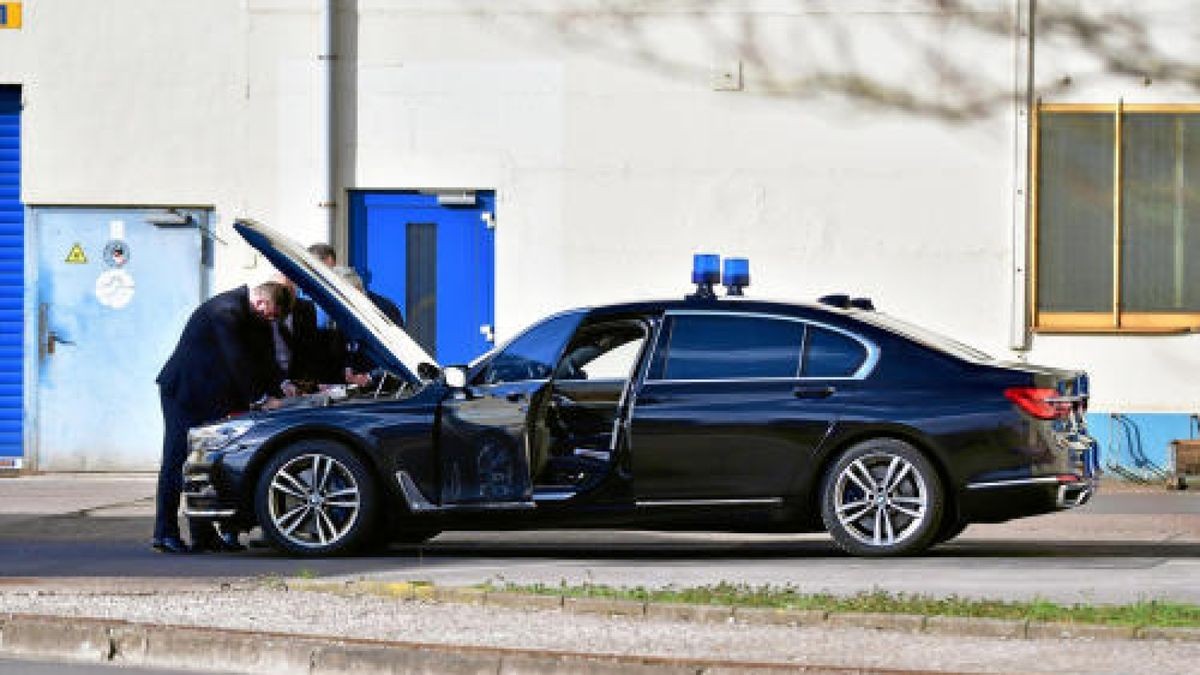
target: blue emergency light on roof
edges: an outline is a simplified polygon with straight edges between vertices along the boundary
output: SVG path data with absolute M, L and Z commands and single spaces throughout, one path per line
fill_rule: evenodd
M 693 261 L 692 282 L 698 284 L 714 284 L 719 282 L 720 278 L 720 271 L 721 259 L 719 255 L 713 254 L 694 254 Z
M 741 296 L 743 288 L 750 285 L 749 262 L 747 258 L 728 258 L 724 260 L 722 279 L 722 284 L 727 287 L 727 296 Z
M 712 286 L 721 281 L 721 259 L 719 255 L 698 253 L 693 256 L 692 280 L 697 286 L 696 293 L 688 297 L 692 299 L 711 299 L 716 297 Z

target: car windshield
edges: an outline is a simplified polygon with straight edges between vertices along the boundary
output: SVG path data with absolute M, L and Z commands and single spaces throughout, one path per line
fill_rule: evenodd
M 877 312 L 863 312 L 855 314 L 855 318 L 884 329 L 897 333 L 928 347 L 968 361 L 977 362 L 990 362 L 995 360 L 992 356 L 980 350 L 948 337 L 921 327 L 909 323 L 889 315 Z

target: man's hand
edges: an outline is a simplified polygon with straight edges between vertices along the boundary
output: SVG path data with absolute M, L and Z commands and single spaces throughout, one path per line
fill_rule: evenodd
M 345 368 L 345 383 L 360 386 L 367 386 L 371 381 L 371 376 L 367 373 L 357 373 L 349 368 Z
M 284 403 L 283 399 L 272 397 L 268 397 L 261 407 L 262 410 L 272 410 L 280 408 Z

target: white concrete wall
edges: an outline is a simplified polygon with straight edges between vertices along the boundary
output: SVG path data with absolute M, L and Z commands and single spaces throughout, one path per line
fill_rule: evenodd
M 873 296 L 880 306 L 994 348 L 1005 346 L 1012 179 L 1012 105 L 1006 101 L 983 119 L 960 122 L 827 96 L 773 96 L 749 60 L 706 33 L 682 3 L 637 3 L 636 30 L 645 32 L 652 54 L 639 56 L 622 46 L 629 36 L 599 17 L 580 22 L 581 40 L 559 32 L 560 22 L 575 16 L 556 3 L 478 3 L 459 12 L 432 1 L 360 2 L 357 187 L 490 187 L 498 190 L 498 327 L 502 336 L 551 308 L 629 297 L 681 295 L 687 291 L 691 252 L 710 251 L 751 257 L 755 296 L 808 299 L 840 289 Z M 936 90 L 940 83 L 918 80 L 928 71 L 910 49 L 910 34 L 935 35 L 940 49 L 961 47 L 990 81 L 1011 87 L 1012 37 L 977 39 L 949 23 L 913 13 L 914 3 L 860 2 L 841 13 L 810 12 L 797 2 L 733 3 L 760 31 L 758 47 L 778 79 L 801 74 L 806 51 L 846 72 L 864 71 L 905 88 Z M 740 60 L 747 71 L 744 91 L 714 91 L 711 70 Z M 852 35 L 853 64 L 833 44 L 840 29 Z M 718 16 L 711 25 L 736 34 L 741 18 Z
M 0 32 L 0 82 L 23 86 L 23 199 L 27 204 L 120 205 L 191 205 L 215 207 L 221 239 L 214 287 L 221 289 L 268 273 L 229 228 L 233 218 L 245 214 L 275 223 L 307 241 L 326 240 L 324 217 L 317 203 L 318 170 L 310 161 L 318 140 L 311 124 L 315 87 L 316 3 L 248 0 L 60 0 L 24 3 L 23 29 Z
M 1020 90 L 1023 40 L 1012 28 L 1023 1 L 980 0 L 970 12 L 944 17 L 922 0 L 730 1 L 701 17 L 687 0 L 625 3 L 618 19 L 598 12 L 613 3 L 539 0 L 340 0 L 339 172 L 345 188 L 465 187 L 497 190 L 497 327 L 500 340 L 550 309 L 633 297 L 676 296 L 687 291 L 691 252 L 710 251 L 751 257 L 754 296 L 806 300 L 834 290 L 872 296 L 881 308 L 1002 355 L 1009 354 L 1012 273 L 1025 253 L 1012 247 L 1014 228 L 1021 226 Z M 23 84 L 26 98 L 24 198 L 28 203 L 213 205 L 223 234 L 236 214 L 262 218 L 306 242 L 326 239 L 316 158 L 318 0 L 58 0 L 25 3 L 25 29 L 0 32 L 0 82 Z M 1038 336 L 1032 337 L 1031 361 L 1085 367 L 1094 373 L 1098 410 L 1193 410 L 1200 393 L 1187 374 L 1200 338 Z M 1103 74 L 1104 65 L 1066 39 L 1038 45 L 1037 81 L 1056 100 L 1192 101 L 1197 93 L 1179 85 Z M 1185 59 L 1196 53 L 1197 9 L 1182 0 L 1137 3 L 1154 38 Z M 218 248 L 217 289 L 263 274 L 244 246 L 234 243 Z M 1128 3 L 1043 2 L 1038 8 L 1129 12 Z M 742 90 L 723 91 L 712 82 L 741 63 Z M 1055 87 L 1069 73 L 1077 87 Z

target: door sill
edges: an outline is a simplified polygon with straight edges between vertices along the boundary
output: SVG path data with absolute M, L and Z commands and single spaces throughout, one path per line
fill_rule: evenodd
M 395 475 L 407 505 L 411 512 L 418 513 L 477 511 L 516 510 L 527 510 L 536 508 L 536 503 L 531 501 L 478 502 L 474 503 L 460 503 L 440 505 L 430 502 L 420 490 L 406 470 L 399 470 Z

